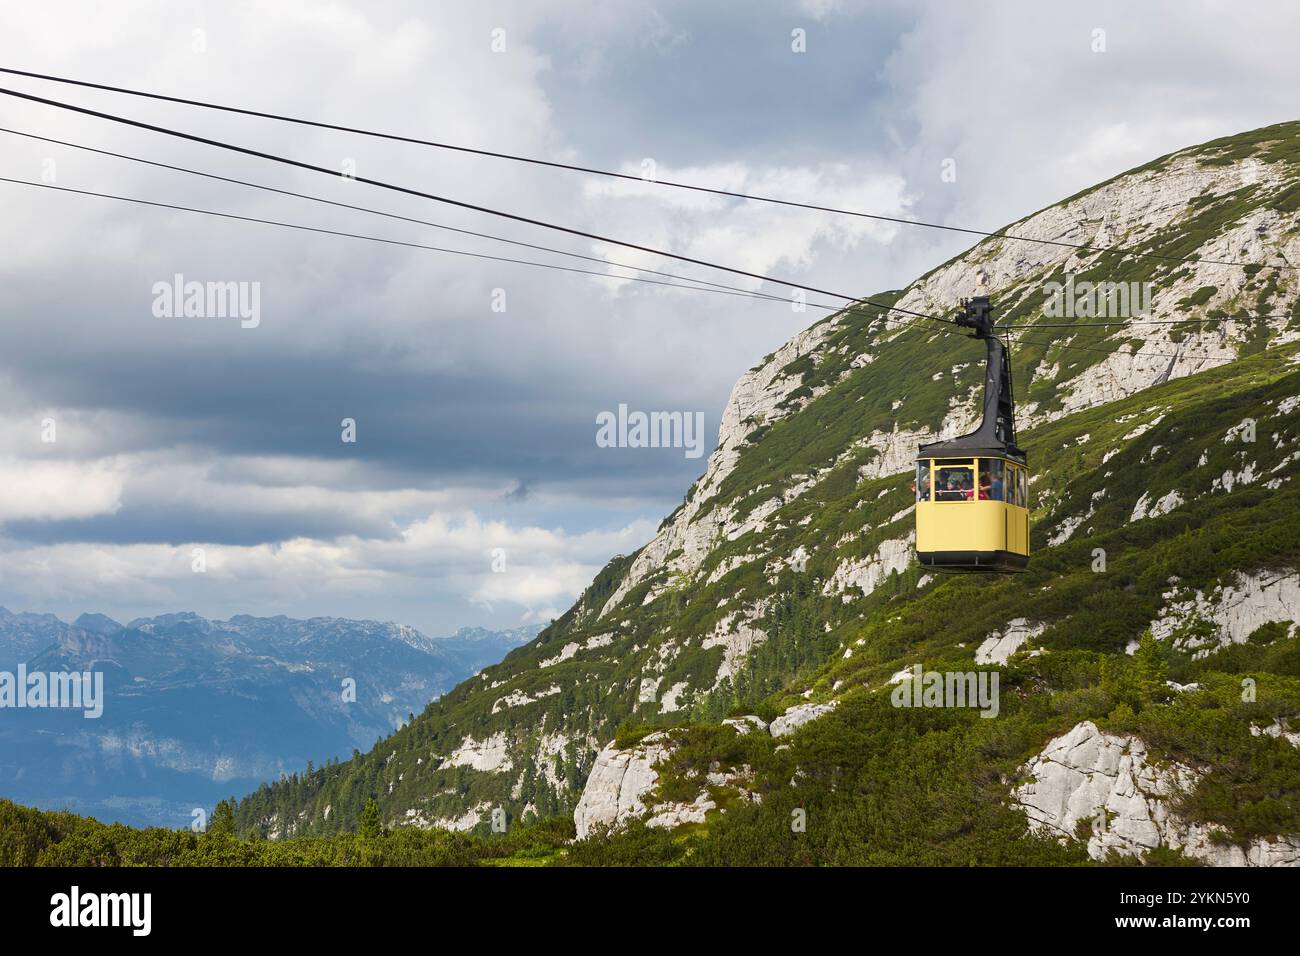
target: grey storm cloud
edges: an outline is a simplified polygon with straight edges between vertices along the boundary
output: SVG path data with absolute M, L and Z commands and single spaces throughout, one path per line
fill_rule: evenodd
M 556 115 L 566 119 L 566 135 L 588 155 L 617 163 L 630 156 L 658 158 L 661 162 L 727 162 L 742 154 L 764 156 L 767 160 L 802 162 L 809 156 L 853 158 L 880 149 L 882 127 L 889 117 L 890 90 L 880 82 L 881 68 L 910 15 L 894 4 L 878 4 L 867 29 L 843 29 L 836 22 L 816 18 L 799 4 L 758 4 L 726 0 L 705 4 L 650 4 L 642 29 L 601 39 L 599 17 L 586 29 L 565 22 L 542 26 L 538 40 L 554 50 L 552 73 L 558 82 L 548 85 Z M 793 55 L 793 30 L 803 30 L 809 54 Z

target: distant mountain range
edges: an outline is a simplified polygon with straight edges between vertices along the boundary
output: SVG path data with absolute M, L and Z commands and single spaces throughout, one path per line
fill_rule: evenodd
M 536 636 L 541 625 L 501 631 L 464 627 L 451 637 L 433 638 L 400 624 L 342 619 L 235 616 L 225 621 L 209 620 L 187 611 L 123 623 L 89 612 L 69 624 L 50 614 L 14 613 L 0 607 L 0 672 L 102 672 L 105 704 L 100 718 L 88 720 L 79 709 L 0 709 L 0 796 L 46 808 L 67 808 L 105 820 L 138 825 L 189 826 L 195 807 L 210 811 L 216 799 L 248 792 L 263 782 L 366 749 L 447 690 Z

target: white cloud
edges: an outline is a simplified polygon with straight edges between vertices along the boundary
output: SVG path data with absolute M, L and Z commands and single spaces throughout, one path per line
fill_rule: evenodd
M 940 210 L 946 222 L 992 230 L 1161 154 L 1213 138 L 1296 118 L 1294 91 L 1300 83 L 1300 63 L 1284 49 L 1300 27 L 1300 8 L 1287 4 L 1181 3 L 1058 5 L 1019 0 L 995 4 L 937 3 L 918 6 L 915 21 L 899 39 L 882 72 L 895 94 L 891 115 L 909 173 L 909 187 L 921 194 L 923 208 Z M 957 182 L 939 180 L 944 158 L 957 160 Z M 1105 29 L 1106 52 L 1093 52 L 1093 30 Z
M 280 543 L 245 546 L 191 542 L 175 546 L 154 544 L 99 545 L 81 544 L 32 545 L 14 542 L 0 549 L 0 577 L 9 589 L 56 606 L 106 607 L 120 604 L 124 587 L 130 589 L 129 602 L 165 608 L 200 606 L 224 607 L 252 613 L 275 613 L 288 602 L 377 596 L 383 598 L 468 596 L 475 604 L 510 606 L 521 619 L 555 615 L 555 609 L 571 603 L 613 552 L 635 550 L 653 535 L 654 523 L 640 520 L 621 528 L 573 535 L 556 530 L 486 521 L 471 512 L 429 515 L 403 528 L 397 538 L 344 537 L 331 541 L 297 537 Z M 195 548 L 202 549 L 206 570 L 197 574 L 193 568 Z M 494 548 L 504 549 L 504 570 L 493 570 Z
M 841 252 L 854 250 L 866 238 L 885 246 L 899 227 L 864 217 L 847 217 L 675 188 L 655 183 L 602 179 L 588 181 L 583 192 L 588 199 L 618 200 L 606 204 L 610 233 L 643 237 L 642 244 L 674 250 L 696 259 L 723 263 L 751 273 L 770 274 L 782 266 L 795 283 L 827 247 Z M 856 168 L 840 163 L 806 167 L 775 167 L 752 169 L 735 162 L 710 166 L 675 168 L 655 166 L 656 180 L 689 183 L 736 193 L 773 197 L 894 217 L 905 217 L 910 202 L 902 176 L 870 167 Z M 604 245 L 600 253 L 611 261 L 662 269 L 749 289 L 761 287 L 762 281 L 670 263 L 650 254 Z M 628 175 L 641 175 L 641 167 L 633 162 L 619 170 Z M 857 294 L 866 294 L 856 282 L 846 287 Z M 679 298 L 693 293 L 664 291 Z
M 31 520 L 60 520 L 114 513 L 120 508 L 123 478 L 120 469 L 111 461 L 84 462 L 34 461 L 3 457 L 0 461 L 0 488 L 5 489 L 0 496 L 0 522 Z

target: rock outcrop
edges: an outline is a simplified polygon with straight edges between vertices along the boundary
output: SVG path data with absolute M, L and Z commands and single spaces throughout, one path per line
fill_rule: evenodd
M 1197 657 L 1203 657 L 1222 646 L 1244 642 L 1259 627 L 1272 623 L 1292 623 L 1300 621 L 1300 576 L 1294 568 L 1237 575 L 1231 584 L 1215 588 L 1207 594 L 1199 590 L 1183 599 L 1176 588 L 1164 594 L 1168 603 L 1150 627 L 1153 636 L 1161 640 L 1174 636 L 1180 649 L 1193 651 Z M 1197 621 L 1209 624 L 1209 633 L 1180 633 L 1187 625 Z
M 726 680 L 733 678 L 739 671 L 745 660 L 753 650 L 767 640 L 767 634 L 743 616 L 741 611 L 724 616 L 715 627 L 714 631 L 701 642 L 703 650 L 722 646 L 724 653 L 715 678 L 713 689 Z
M 760 732 L 768 730 L 768 724 L 759 717 L 754 715 L 746 715 L 738 718 L 728 718 L 723 720 L 721 724 L 733 727 L 741 735 L 748 734 L 752 730 Z
M 769 727 L 769 732 L 773 737 L 778 738 L 791 734 L 800 727 L 833 711 L 837 705 L 838 700 L 823 704 L 807 703 L 795 705 L 789 708 L 779 717 L 772 721 Z
M 509 743 L 504 733 L 498 733 L 482 741 L 466 736 L 459 747 L 446 757 L 443 765 L 450 767 L 466 767 L 485 772 L 510 770 L 512 764 L 509 753 Z
M 671 751 L 667 734 L 660 732 L 649 735 L 633 748 L 619 749 L 613 741 L 598 754 L 574 814 L 578 840 L 586 838 L 593 826 L 617 826 L 632 818 L 643 815 L 648 809 L 642 800 L 658 783 L 658 775 L 654 766 Z
M 1081 722 L 1064 735 L 1050 741 L 1041 753 L 1021 769 L 1030 779 L 1012 792 L 1027 814 L 1031 829 L 1053 833 L 1064 839 L 1076 839 L 1086 830 L 1088 855 L 1100 861 L 1112 851 L 1127 856 L 1141 855 L 1160 846 L 1176 849 L 1211 866 L 1300 866 L 1300 835 L 1255 841 L 1245 847 L 1224 843 L 1221 828 L 1184 822 L 1170 809 L 1174 798 L 1194 788 L 1202 772 L 1178 763 L 1156 764 L 1150 760 L 1145 744 L 1139 738 L 1105 733 L 1090 721 Z
M 672 753 L 674 748 L 670 735 L 663 731 L 650 734 L 634 746 L 620 749 L 613 741 L 600 751 L 574 813 L 574 821 L 578 839 L 585 839 L 595 827 L 617 828 L 636 818 L 644 818 L 647 826 L 671 828 L 684 824 L 703 822 L 707 813 L 717 807 L 710 793 L 711 787 L 737 787 L 744 799 L 757 800 L 743 785 L 752 773 L 747 766 L 733 773 L 714 769 L 700 779 L 700 791 L 693 801 L 685 802 L 651 802 L 659 781 L 658 764 Z M 740 733 L 764 726 L 760 718 L 749 716 L 728 722 Z
M 824 586 L 823 593 L 828 594 L 841 593 L 845 602 L 851 601 L 854 597 L 867 596 L 888 579 L 891 573 L 904 571 L 912 563 L 913 557 L 912 547 L 915 540 L 915 532 L 910 532 L 903 537 L 883 541 L 873 554 L 864 559 L 844 562 L 835 571 L 831 578 Z
M 990 633 L 977 649 L 975 655 L 975 660 L 977 664 L 1006 663 L 1012 654 L 1030 640 L 1039 636 L 1045 631 L 1046 625 L 1040 622 L 1030 622 L 1024 618 L 1016 618 L 1009 621 L 1004 630 Z

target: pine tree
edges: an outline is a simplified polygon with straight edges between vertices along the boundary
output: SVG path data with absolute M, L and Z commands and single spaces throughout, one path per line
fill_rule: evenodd
M 207 832 L 213 835 L 222 834 L 234 837 L 235 833 L 234 798 L 221 801 L 215 806 Z
M 369 798 L 361 814 L 359 834 L 362 838 L 369 839 L 377 838 L 382 834 L 380 810 L 379 806 L 374 798 Z
M 1167 686 L 1168 668 L 1161 647 L 1149 630 L 1142 634 L 1133 658 L 1136 674 L 1137 692 L 1142 705 L 1166 700 L 1170 694 Z

